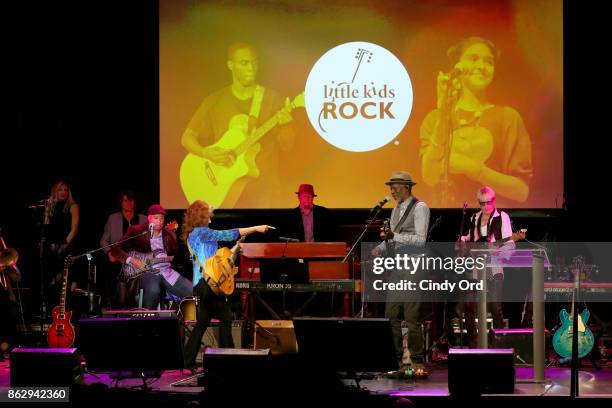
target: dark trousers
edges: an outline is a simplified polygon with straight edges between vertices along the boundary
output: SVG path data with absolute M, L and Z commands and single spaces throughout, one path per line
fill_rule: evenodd
M 231 332 L 232 326 L 232 315 L 230 305 L 225 296 L 221 297 L 214 294 L 205 281 L 202 278 L 194 288 L 194 295 L 199 297 L 199 306 L 197 312 L 197 322 L 184 349 L 184 359 L 185 367 L 193 367 L 198 353 L 200 349 L 202 338 L 208 327 L 213 316 L 217 317 L 220 321 L 219 326 L 219 346 L 222 348 L 233 348 L 234 344 Z
M 487 299 L 493 299 L 487 302 L 487 311 L 491 313 L 493 321 L 493 328 L 503 328 L 503 318 L 502 299 L 504 274 L 497 274 L 487 281 Z M 465 305 L 465 310 L 466 328 L 469 345 L 470 347 L 475 348 L 477 344 L 477 332 L 475 319 L 477 308 L 477 302 L 471 301 Z
M 401 328 L 402 317 L 406 321 L 408 329 L 408 346 L 411 356 L 411 360 L 417 363 L 422 363 L 424 359 L 423 340 L 423 336 L 419 320 L 420 308 L 421 302 L 415 302 L 400 303 L 396 302 L 387 302 L 385 309 L 385 317 L 390 319 L 397 359 L 401 362 L 403 351 L 403 347 L 402 342 L 403 338 Z
M 408 294 L 404 293 L 397 293 L 389 292 L 387 295 L 387 301 L 385 307 L 385 317 L 390 320 L 397 359 L 400 367 L 403 353 L 403 338 L 401 328 L 402 319 L 406 322 L 408 330 L 408 349 L 411 355 L 411 360 L 416 363 L 422 363 L 424 359 L 424 341 L 420 321 L 421 294 L 417 291 Z M 394 270 L 390 275 L 389 282 L 398 282 L 404 279 L 411 279 L 416 282 L 422 279 L 424 275 L 422 270 L 418 270 L 412 275 L 403 271 Z
M 192 283 L 182 276 L 178 278 L 174 285 L 172 285 L 160 274 L 145 273 L 140 278 L 140 288 L 143 289 L 143 299 L 142 306 L 146 309 L 153 309 L 157 308 L 162 286 L 169 292 L 182 298 L 192 295 L 193 290 Z

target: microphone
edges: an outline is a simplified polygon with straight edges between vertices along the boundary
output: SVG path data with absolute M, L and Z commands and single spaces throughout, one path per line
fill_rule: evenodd
M 293 242 L 295 243 L 300 242 L 299 239 L 292 238 L 279 236 L 278 239 L 282 241 L 289 242 Z
M 153 239 L 154 229 L 154 225 L 155 224 L 151 223 L 149 225 L 149 239 Z
M 41 208 L 45 207 L 50 204 L 53 203 L 54 200 L 51 198 L 47 199 L 43 199 L 36 202 L 27 206 L 29 209 Z
M 448 74 L 451 80 L 459 77 L 467 73 L 467 69 L 463 66 L 463 64 L 459 62 L 453 68 Z
M 369 211 L 372 212 L 377 210 L 380 210 L 386 203 L 390 201 L 390 197 L 388 196 L 386 196 L 375 206 Z

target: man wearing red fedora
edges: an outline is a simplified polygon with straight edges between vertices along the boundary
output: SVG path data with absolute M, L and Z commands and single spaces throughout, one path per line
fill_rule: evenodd
M 300 184 L 296 193 L 300 205 L 292 210 L 290 219 L 292 224 L 287 227 L 292 233 L 293 237 L 300 240 L 300 242 L 328 242 L 333 241 L 333 227 L 330 223 L 329 210 L 323 206 L 315 205 L 313 202 L 316 196 L 313 185 L 309 184 Z

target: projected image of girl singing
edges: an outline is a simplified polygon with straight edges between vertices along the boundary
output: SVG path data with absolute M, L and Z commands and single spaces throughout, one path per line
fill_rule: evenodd
M 457 207 L 470 200 L 472 192 L 480 185 L 489 185 L 497 192 L 499 201 L 503 207 L 512 207 L 527 200 L 529 196 L 529 187 L 533 172 L 532 164 L 531 141 L 520 114 L 513 107 L 497 105 L 487 97 L 487 90 L 493 81 L 496 67 L 500 59 L 500 52 L 492 42 L 480 37 L 468 37 L 448 49 L 447 53 L 452 69 L 446 73 L 440 72 L 437 78 L 437 108 L 427 114 L 421 125 L 420 133 L 421 143 L 420 151 L 422 176 L 425 183 L 432 188 L 435 195 L 434 207 Z

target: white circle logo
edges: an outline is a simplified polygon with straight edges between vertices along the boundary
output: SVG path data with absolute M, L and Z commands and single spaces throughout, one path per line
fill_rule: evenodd
M 311 123 L 321 137 L 334 146 L 341 149 L 354 152 L 363 152 L 377 149 L 389 143 L 402 131 L 408 120 L 412 109 L 413 97 L 412 85 L 406 69 L 396 56 L 386 49 L 375 44 L 364 42 L 351 42 L 334 47 L 325 53 L 313 66 L 306 82 L 305 97 L 306 110 Z

